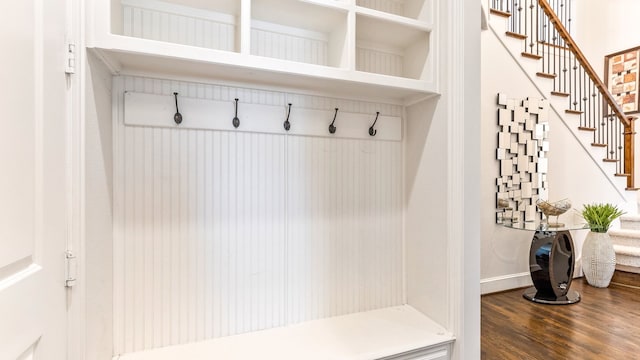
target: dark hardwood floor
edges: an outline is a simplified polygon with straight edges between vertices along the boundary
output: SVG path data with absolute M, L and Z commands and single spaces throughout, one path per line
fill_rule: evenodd
M 600 289 L 589 286 L 584 279 L 575 279 L 570 288 L 579 291 L 583 298 L 579 303 L 570 305 L 546 305 L 530 302 L 522 297 L 522 289 L 482 296 L 481 331 L 482 360 L 506 360 L 510 359 L 525 360 L 586 360 L 591 359 L 640 360 L 640 289 L 611 284 L 609 288 Z

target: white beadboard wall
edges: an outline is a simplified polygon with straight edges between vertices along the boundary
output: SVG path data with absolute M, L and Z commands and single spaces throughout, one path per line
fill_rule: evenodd
M 280 105 L 288 101 L 307 108 L 327 110 L 337 107 L 352 112 L 372 113 L 378 111 L 395 116 L 402 116 L 401 106 L 232 87 L 133 77 L 116 77 L 114 83 L 114 162 L 114 354 L 118 354 L 236 334 L 332 316 L 403 304 L 402 179 L 402 142 L 285 135 L 124 125 L 123 91 L 168 95 L 176 91 L 188 97 L 227 101 L 236 97 L 255 104 Z
M 357 0 L 357 5 L 397 15 L 403 16 L 405 11 L 405 7 L 404 0 Z
M 165 2 L 146 0 L 122 0 L 123 20 L 123 35 L 186 45 L 229 51 L 236 51 L 236 19 L 232 15 L 196 9 Z
M 328 39 L 326 35 L 320 33 L 307 31 L 253 20 L 251 32 L 251 54 L 255 55 L 275 58 L 285 60 L 308 63 L 319 65 L 328 65 Z
M 393 76 L 403 76 L 404 74 L 403 66 L 404 62 L 404 57 L 402 55 L 388 51 L 374 50 L 373 49 L 360 46 L 356 48 L 356 70 L 363 71 Z

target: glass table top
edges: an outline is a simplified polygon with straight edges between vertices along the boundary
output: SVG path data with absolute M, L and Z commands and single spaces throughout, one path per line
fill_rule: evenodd
M 566 223 L 559 227 L 554 227 L 550 226 L 546 223 L 534 222 L 520 222 L 510 223 L 511 222 L 502 224 L 506 227 L 515 229 L 519 230 L 534 231 L 560 231 L 575 230 L 590 229 L 586 223 L 580 223 L 574 224 Z

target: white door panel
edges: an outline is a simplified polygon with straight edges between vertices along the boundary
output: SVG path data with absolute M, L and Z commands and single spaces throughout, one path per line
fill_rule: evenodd
M 1 108 L 4 113 L 9 109 L 10 116 L 2 116 L 0 142 L 0 223 L 0 269 L 28 256 L 33 252 L 34 227 L 35 145 L 33 134 L 35 134 L 35 77 L 36 61 L 34 3 L 30 1 L 5 1 L 0 4 L 1 14 L 8 14 L 0 24 L 0 42 L 4 50 L 0 54 L 0 81 L 2 88 L 0 99 Z M 21 136 L 26 133 L 32 136 Z
M 0 13 L 5 14 L 0 24 L 0 78 L 0 110 L 0 199 L 0 360 L 28 359 L 43 360 L 66 360 L 67 312 L 67 291 L 64 286 L 64 257 L 69 225 L 68 173 L 67 100 L 69 91 L 64 70 L 64 49 L 66 0 L 0 1 Z

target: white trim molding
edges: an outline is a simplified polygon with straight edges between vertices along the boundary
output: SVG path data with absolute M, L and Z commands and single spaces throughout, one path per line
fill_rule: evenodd
M 481 285 L 481 294 L 483 295 L 512 289 L 527 287 L 533 285 L 531 279 L 529 272 L 518 273 L 505 275 L 482 279 L 480 283 Z
M 448 266 L 450 311 L 449 312 L 449 329 L 456 335 L 452 356 L 453 360 L 480 359 L 480 353 L 480 210 L 479 184 L 477 180 L 480 176 L 479 156 L 480 142 L 480 63 L 476 61 L 465 61 L 465 59 L 478 59 L 480 55 L 481 11 L 480 2 L 473 0 L 455 0 L 443 4 L 443 25 L 440 30 L 443 34 L 444 44 L 448 44 L 443 55 L 447 61 L 442 62 L 444 81 L 443 87 L 448 120 L 447 149 L 449 167 L 447 177 L 449 185 L 447 191 L 449 261 Z

